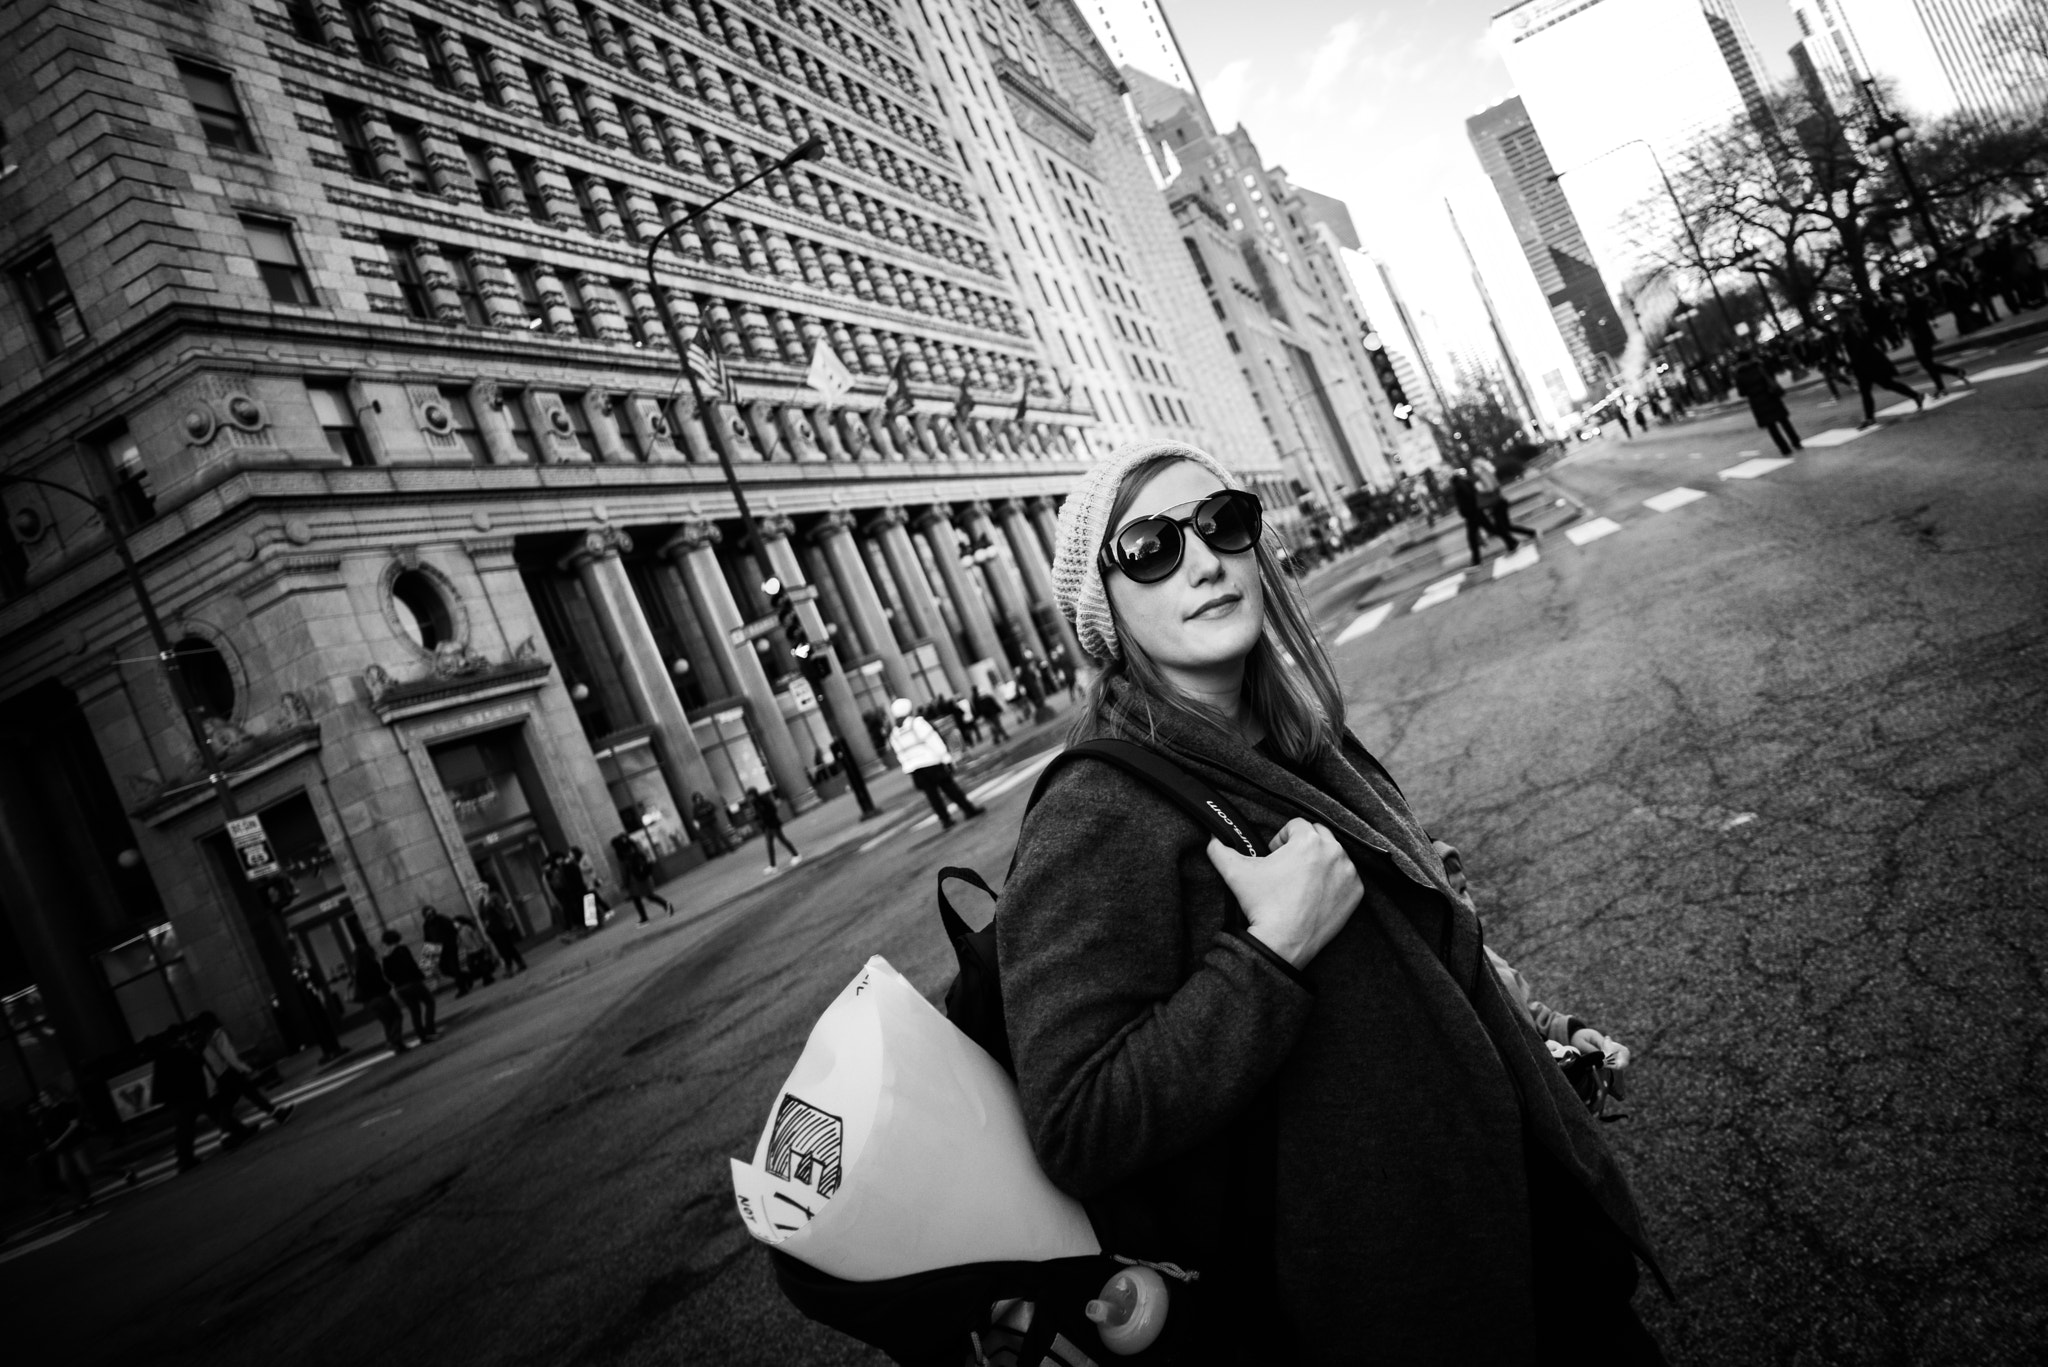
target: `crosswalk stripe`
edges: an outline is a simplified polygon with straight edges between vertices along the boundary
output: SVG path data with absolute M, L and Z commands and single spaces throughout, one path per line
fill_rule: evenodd
M 1722 470 L 1717 477 L 1723 480 L 1745 480 L 1757 478 L 1793 463 L 1790 458 L 1763 458 L 1759 457 Z
M 1379 605 L 1360 615 L 1337 635 L 1333 644 L 1344 645 L 1377 629 L 1393 611 L 1394 603 L 1388 602 Z
M 1540 558 L 1537 548 L 1533 543 L 1522 547 L 1496 561 L 1492 573 L 1492 578 L 1497 580 L 1535 565 Z
M 2048 365 L 2048 359 L 2018 362 L 1992 368 L 1977 372 L 1970 377 L 1973 383 L 1988 380 L 1996 380 L 2026 374 Z
M 1905 400 L 1876 411 L 1879 418 L 1906 416 L 1917 411 L 1931 410 L 1970 396 L 1971 390 L 1937 396 L 1927 396 L 1923 405 L 1916 405 L 1915 401 Z
M 1810 448 L 1838 446 L 1857 439 L 1877 428 L 1839 427 L 1825 430 L 1803 439 L 1803 445 Z
M 1645 506 L 1659 513 L 1668 512 L 1706 496 L 1702 491 L 1684 486 L 1680 486 L 1643 501 Z
M 1569 540 L 1576 546 L 1581 546 L 1621 530 L 1620 524 L 1607 517 L 1599 517 L 1581 525 L 1567 529 L 1566 534 Z

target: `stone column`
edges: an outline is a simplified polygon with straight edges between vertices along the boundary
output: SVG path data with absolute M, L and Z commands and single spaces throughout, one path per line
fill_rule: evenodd
M 714 791 L 713 781 L 661 653 L 620 556 L 633 547 L 625 531 L 602 524 L 587 531 L 579 548 L 565 559 L 579 577 L 595 611 L 595 616 L 639 719 L 655 726 L 657 753 L 677 811 L 687 811 L 691 793 Z
M 1052 500 L 1045 497 L 1034 497 L 1024 500 L 1023 507 L 1028 515 L 1042 547 L 1042 553 L 1048 565 L 1056 557 L 1058 543 L 1058 529 L 1057 510 Z
M 954 639 L 945 624 L 908 534 L 906 514 L 900 508 L 887 508 L 879 512 L 866 524 L 865 532 L 879 546 L 891 577 L 895 580 L 899 598 L 910 617 L 910 634 L 928 639 L 934 644 L 950 688 L 957 696 L 967 696 L 972 684 Z
M 1035 615 L 1037 622 L 1055 622 L 1059 640 L 1069 653 L 1069 659 L 1078 667 L 1084 658 L 1071 625 L 1058 609 L 1049 565 L 1036 534 L 1027 520 L 1024 509 L 1014 500 L 1002 500 L 994 505 L 994 514 L 1008 539 L 1032 604 L 1046 610 Z
M 811 532 L 812 540 L 824 557 L 855 629 L 879 658 L 892 697 L 911 698 L 911 674 L 886 617 L 881 601 L 853 538 L 853 516 L 842 510 L 827 513 Z
M 772 779 L 794 808 L 804 810 L 817 804 L 801 757 L 786 725 L 768 677 L 750 643 L 735 645 L 730 634 L 745 624 L 713 547 L 721 540 L 718 528 L 707 521 L 686 521 L 661 550 L 679 569 L 689 599 L 721 671 L 737 685 L 754 720 L 753 731 Z
M 967 567 L 961 561 L 957 531 L 943 511 L 934 506 L 917 517 L 916 528 L 925 538 L 967 636 L 970 649 L 980 658 L 990 660 L 999 678 L 1008 681 L 1011 676 L 1011 666 L 978 589 L 972 584 Z
M 828 718 L 856 764 L 865 772 L 876 765 L 875 751 L 842 666 L 835 661 L 835 667 L 818 688 Z M 786 588 L 806 583 L 799 558 L 789 539 L 795 528 L 788 516 L 771 514 L 756 519 L 770 567 Z M 816 600 L 797 603 L 797 618 L 804 632 L 815 643 L 828 646 L 830 638 Z
M 988 546 L 995 552 L 981 566 L 999 611 L 1012 622 L 1021 648 L 1028 649 L 1044 660 L 1049 654 L 1030 609 L 1030 602 L 1009 560 L 1002 554 L 1004 547 L 985 503 L 975 502 L 965 505 L 963 519 L 970 541 Z

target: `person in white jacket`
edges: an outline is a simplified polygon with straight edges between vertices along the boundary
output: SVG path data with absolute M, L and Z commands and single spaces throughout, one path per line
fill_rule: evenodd
M 894 724 L 889 736 L 890 748 L 900 767 L 927 799 L 944 827 L 950 828 L 953 823 L 947 802 L 957 806 L 964 818 L 980 816 L 983 809 L 970 802 L 958 786 L 951 769 L 952 755 L 943 738 L 929 722 L 914 713 L 910 701 L 899 697 L 890 705 Z

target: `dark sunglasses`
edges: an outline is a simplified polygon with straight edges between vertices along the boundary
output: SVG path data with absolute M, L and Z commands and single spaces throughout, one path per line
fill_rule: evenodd
M 1171 575 L 1182 563 L 1186 543 L 1182 527 L 1191 528 L 1210 549 L 1220 554 L 1238 554 L 1252 549 L 1262 530 L 1262 506 L 1255 494 L 1237 490 L 1221 490 L 1203 499 L 1129 522 L 1102 550 L 1099 563 L 1104 570 L 1116 569 L 1136 584 L 1153 584 Z M 1189 506 L 1194 511 L 1180 518 L 1169 515 Z

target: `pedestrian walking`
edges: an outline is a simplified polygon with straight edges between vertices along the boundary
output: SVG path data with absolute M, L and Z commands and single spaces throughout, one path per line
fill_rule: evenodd
M 717 809 L 702 791 L 691 794 L 691 819 L 696 829 L 698 841 L 708 858 L 714 858 L 726 853 L 729 847 L 721 833 Z
M 76 1199 L 75 1210 L 85 1210 L 93 1204 L 94 1172 L 87 1149 L 88 1133 L 83 1109 L 74 1095 L 42 1090 L 29 1108 L 29 1119 L 39 1147 L 37 1157 L 45 1172 L 46 1180 L 57 1190 L 70 1192 Z
M 360 943 L 356 949 L 353 970 L 355 1000 L 369 1010 L 383 1029 L 387 1042 L 393 1053 L 403 1053 L 408 1047 L 404 1040 L 400 1008 L 375 950 L 368 943 Z
M 1736 390 L 1748 400 L 1756 425 L 1768 432 L 1781 455 L 1790 456 L 1793 451 L 1803 449 L 1800 438 L 1792 426 L 1783 396 L 1783 390 L 1761 358 L 1753 351 L 1745 348 L 1734 372 Z
M 498 966 L 496 958 L 475 917 L 468 913 L 461 913 L 452 918 L 457 930 L 458 946 L 465 969 L 473 982 L 489 985 L 495 981 Z
M 1510 504 L 1500 481 L 1497 468 L 1489 458 L 1479 455 L 1473 459 L 1470 466 L 1476 501 L 1490 528 L 1507 542 L 1510 552 L 1516 547 L 1515 534 L 1519 533 L 1533 541 L 1539 538 L 1536 530 L 1510 521 Z
M 985 721 L 991 729 L 993 745 L 1005 743 L 1009 738 L 1003 723 L 1004 710 L 999 702 L 979 686 L 974 686 L 969 704 L 974 715 Z
M 1900 296 L 1899 307 L 1906 338 L 1917 363 L 1932 384 L 1937 398 L 1946 396 L 1943 375 L 1952 377 L 1967 387 L 1971 384 L 1968 374 L 1959 368 L 1937 361 L 1935 354 L 1935 339 L 1932 321 L 1923 295 L 1917 291 L 1906 291 Z
M 781 814 L 774 792 L 761 793 L 750 787 L 746 791 L 756 823 L 764 834 L 769 863 L 763 872 L 768 875 L 776 872 L 776 846 L 779 841 L 789 852 L 791 868 L 800 862 L 802 857 L 783 832 Z
M 1859 428 L 1869 428 L 1877 423 L 1873 398 L 1873 387 L 1880 387 L 1913 399 L 1917 409 L 1924 409 L 1925 399 L 1919 392 L 1898 380 L 1894 364 L 1866 327 L 1856 319 L 1845 319 L 1842 334 L 1843 351 L 1860 393 L 1864 416 Z
M 308 1025 L 321 1049 L 320 1060 L 323 1064 L 333 1062 L 347 1053 L 348 1049 L 340 1041 L 326 997 L 312 970 L 295 946 L 286 987 L 298 1000 L 300 1016 Z
M 930 723 L 915 714 L 908 699 L 898 698 L 890 704 L 895 724 L 889 736 L 890 748 L 900 767 L 927 800 L 945 828 L 953 826 L 948 803 L 958 808 L 964 819 L 980 816 L 984 810 L 968 800 L 952 774 L 952 755 L 943 738 Z M 987 697 L 977 688 L 976 697 Z
M 201 1114 L 210 1114 L 223 1133 L 222 1147 L 232 1149 L 255 1133 L 235 1119 L 231 1110 L 220 1107 L 209 1090 L 207 1072 L 187 1025 L 182 1024 L 165 1029 L 147 1041 L 152 1063 L 152 1098 L 172 1112 L 177 1171 L 182 1174 L 201 1164 L 196 1152 L 197 1125 Z
M 245 1100 L 278 1126 L 288 1122 L 296 1109 L 292 1104 L 275 1102 L 257 1086 L 251 1071 L 241 1058 L 215 1013 L 204 1010 L 194 1018 L 189 1027 L 198 1046 L 202 1063 L 213 1082 L 216 1118 L 233 1119 L 235 1105 Z
M 441 976 L 454 984 L 456 998 L 464 997 L 470 989 L 471 977 L 463 962 L 459 933 L 454 923 L 429 904 L 423 910 L 421 921 L 423 939 L 432 947 L 436 968 Z
M 437 1035 L 435 996 L 427 984 L 424 972 L 397 929 L 388 929 L 381 935 L 385 950 L 379 963 L 393 994 L 410 1015 L 416 1040 L 420 1043 L 431 1042 Z
M 1515 545 L 1512 527 L 1504 531 L 1494 524 L 1480 505 L 1475 482 L 1471 472 L 1462 466 L 1453 469 L 1450 479 L 1452 499 L 1463 523 L 1473 567 L 1483 562 L 1483 537 L 1488 534 L 1501 536 L 1511 553 Z
M 881 810 L 874 802 L 868 789 L 865 776 L 841 739 L 834 737 L 831 742 L 831 753 L 840 770 L 844 774 L 861 810 L 861 819 L 865 820 L 880 814 Z
M 949 711 L 953 716 L 961 734 L 964 746 L 969 748 L 981 742 L 981 722 L 975 711 L 972 696 L 968 699 L 949 699 L 947 705 Z M 882 743 L 886 746 L 887 734 L 885 730 Z
M 642 924 L 650 923 L 646 902 L 651 901 L 659 903 L 671 918 L 675 913 L 675 907 L 654 888 L 655 878 L 658 871 L 657 865 L 640 840 L 629 831 L 613 836 L 612 845 L 624 877 L 625 894 L 631 898 Z
M 1062 506 L 1053 577 L 1057 599 L 1100 672 L 1075 736 L 1115 738 L 1159 751 L 1222 794 L 1269 855 L 1250 859 L 1215 841 L 1148 783 L 1102 763 L 1077 762 L 1060 769 L 1025 819 L 995 922 L 1003 1010 L 1024 1120 L 1047 1176 L 1086 1198 L 1101 1245 L 1200 1272 L 1188 1297 L 1193 1362 L 1238 1364 L 1356 1361 L 1365 1353 L 1401 1362 L 1662 1364 L 1663 1356 L 1631 1308 L 1638 1258 L 1652 1258 L 1634 1200 L 1599 1127 L 1485 954 L 1479 921 L 1398 788 L 1346 727 L 1342 691 L 1301 596 L 1270 550 L 1258 501 L 1208 455 L 1172 442 L 1129 445 L 1090 468 Z M 1548 1012 L 1552 1042 L 1626 1062 L 1605 1036 Z
M 568 858 L 574 865 L 586 893 L 595 900 L 595 906 L 600 919 L 607 917 L 612 906 L 601 890 L 605 880 L 590 857 L 579 847 L 571 846 L 568 852 Z
M 480 923 L 506 967 L 507 977 L 526 970 L 527 966 L 519 947 L 519 936 L 513 920 L 511 908 L 502 891 L 488 881 L 480 884 L 478 900 Z

